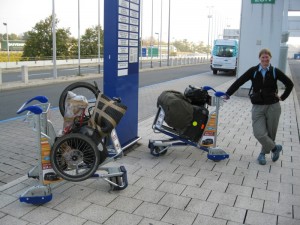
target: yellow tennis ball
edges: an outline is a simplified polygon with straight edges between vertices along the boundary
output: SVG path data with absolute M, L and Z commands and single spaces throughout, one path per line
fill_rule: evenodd
M 192 125 L 195 126 L 197 126 L 198 122 L 197 124 L 197 121 L 193 121 Z

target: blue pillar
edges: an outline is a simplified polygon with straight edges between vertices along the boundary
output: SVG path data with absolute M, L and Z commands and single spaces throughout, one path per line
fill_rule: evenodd
M 122 101 L 128 108 L 126 113 L 117 127 L 118 134 L 122 147 L 134 142 L 139 138 L 137 133 L 138 129 L 138 98 L 139 76 L 139 30 L 140 0 L 105 0 L 104 5 L 104 85 L 104 93 L 110 97 L 121 97 Z

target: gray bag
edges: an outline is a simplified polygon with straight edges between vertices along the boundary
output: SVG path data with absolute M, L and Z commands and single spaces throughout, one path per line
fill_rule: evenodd
M 177 91 L 171 90 L 166 90 L 168 91 L 163 91 L 159 97 L 158 98 L 157 104 L 161 106 L 163 109 L 165 113 L 165 117 L 164 119 L 168 126 L 172 127 L 178 130 L 181 130 L 189 126 L 193 118 L 193 107 L 192 105 L 186 97 L 181 93 Z

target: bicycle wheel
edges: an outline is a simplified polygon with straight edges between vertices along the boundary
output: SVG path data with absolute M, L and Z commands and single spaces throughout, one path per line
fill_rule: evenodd
M 68 91 L 72 91 L 73 92 L 77 95 L 82 95 L 86 97 L 89 103 L 88 109 L 90 106 L 94 106 L 95 103 L 99 93 L 100 92 L 97 87 L 89 83 L 85 82 L 75 82 L 66 87 L 63 91 L 59 99 L 59 109 L 61 113 L 62 116 L 64 116 L 65 110 L 65 102 L 67 97 Z
M 70 133 L 58 139 L 54 144 L 51 151 L 50 157 L 52 167 L 56 173 L 58 175 L 64 179 L 69 181 L 76 182 L 82 181 L 87 179 L 93 175 L 97 169 L 100 162 L 100 154 L 96 145 L 94 141 L 88 137 L 84 135 L 76 133 Z

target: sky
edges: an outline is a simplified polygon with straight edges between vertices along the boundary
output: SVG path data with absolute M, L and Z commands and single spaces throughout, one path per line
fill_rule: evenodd
M 220 37 L 223 28 L 227 28 L 238 29 L 240 24 L 240 16 L 242 0 L 170 0 L 171 4 L 170 11 L 171 11 L 170 22 L 170 41 L 181 40 L 185 39 L 197 43 L 202 41 L 206 44 L 213 39 Z M 18 35 L 31 30 L 39 22 L 45 19 L 52 14 L 52 6 L 53 0 L 0 0 L 0 33 L 6 33 L 6 26 L 2 25 L 7 22 L 8 33 L 14 33 Z M 156 39 L 160 39 L 167 42 L 168 38 L 169 10 L 169 0 L 141 0 L 141 34 L 143 38 L 148 38 L 152 36 Z M 59 21 L 58 28 L 70 28 L 71 35 L 78 38 L 78 0 L 54 0 L 56 17 Z M 85 29 L 98 25 L 98 1 L 100 1 L 100 23 L 103 28 L 103 6 L 104 0 L 79 0 L 80 4 L 80 35 L 84 34 Z M 209 23 L 208 15 L 213 16 Z M 153 3 L 153 17 L 152 14 L 152 1 Z
M 210 28 L 210 36 L 216 36 L 220 31 L 222 26 L 230 26 L 230 28 L 239 28 L 241 5 L 241 0 L 171 0 L 170 36 L 171 41 L 186 39 L 190 41 L 197 42 L 201 41 L 208 42 L 208 16 L 209 12 L 212 16 Z M 8 33 L 20 34 L 32 30 L 36 23 L 52 15 L 52 4 L 53 0 L 0 0 L 0 33 L 6 33 L 6 28 L 2 22 L 8 23 Z M 142 26 L 141 33 L 144 38 L 150 37 L 153 29 L 153 38 L 160 38 L 164 41 L 168 40 L 169 0 L 153 0 L 153 24 L 152 21 L 152 0 L 141 0 L 141 12 L 142 10 L 141 22 Z M 78 37 L 78 0 L 55 0 L 55 8 L 56 16 L 59 21 L 58 28 L 70 28 L 72 36 Z M 98 25 L 98 0 L 80 0 L 80 34 L 84 33 L 85 29 Z M 100 0 L 100 22 L 103 26 L 103 6 L 104 0 Z M 161 12 L 161 5 L 163 10 Z

